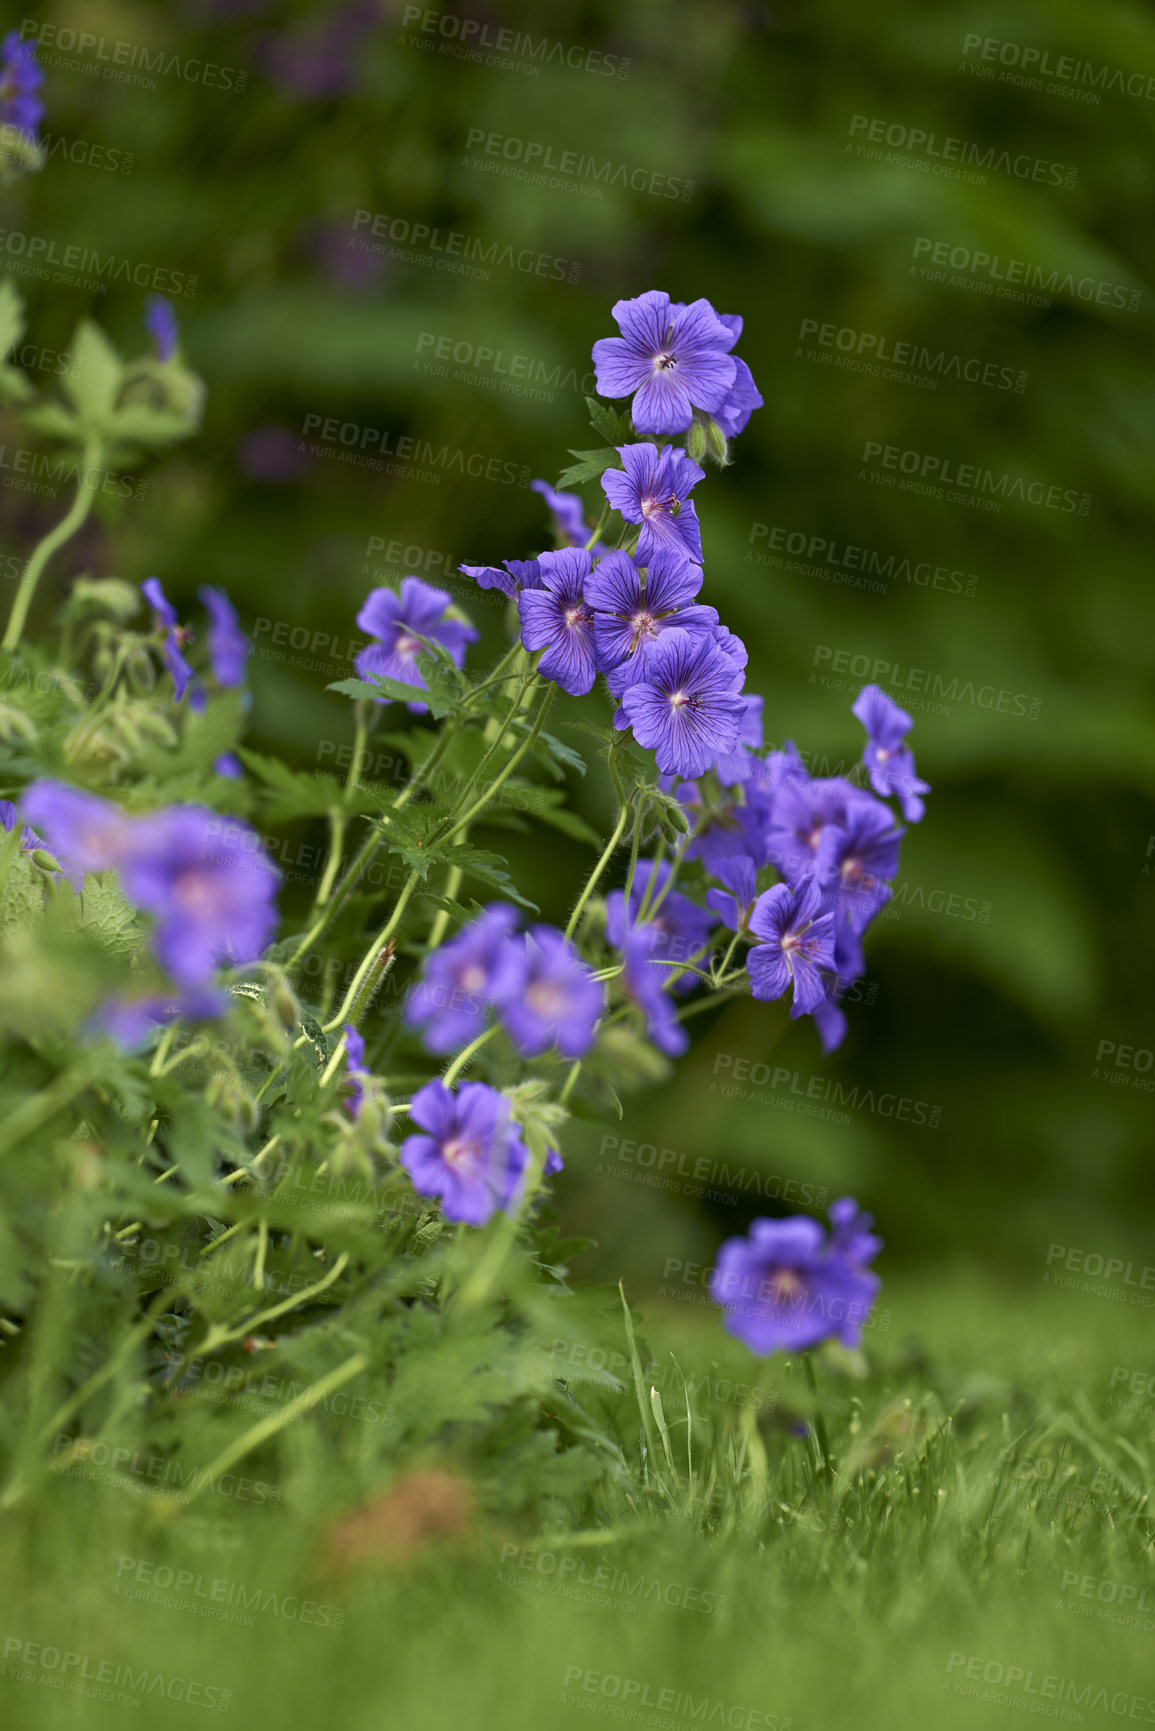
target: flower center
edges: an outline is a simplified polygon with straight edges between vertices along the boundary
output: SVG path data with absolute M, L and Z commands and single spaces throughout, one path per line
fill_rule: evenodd
M 453 1138 L 442 1144 L 442 1156 L 446 1163 L 454 1168 L 475 1163 L 480 1156 L 480 1145 L 475 1141 L 470 1141 L 459 1138 Z
M 658 624 L 653 614 L 643 610 L 634 615 L 632 621 L 632 632 L 631 651 L 636 650 L 642 638 L 656 638 L 658 634 Z
M 564 992 L 556 983 L 549 981 L 536 981 L 530 985 L 526 991 L 526 1000 L 534 1012 L 546 1019 L 556 1020 L 563 1014 L 566 1000 Z
M 680 690 L 670 693 L 669 700 L 673 708 L 682 708 L 691 702 L 690 694 Z
M 653 516 L 667 514 L 676 517 L 681 504 L 677 497 L 673 493 L 664 496 L 652 495 L 642 498 L 640 502 L 643 515 L 647 519 Z
M 216 899 L 211 874 L 192 870 L 181 874 L 174 885 L 174 897 L 179 906 L 191 915 L 203 914 L 215 909 Z
M 479 965 L 474 963 L 467 966 L 462 972 L 459 977 L 461 987 L 466 993 L 474 994 L 480 991 L 485 985 L 485 970 Z
M 784 1269 L 776 1272 L 771 1278 L 769 1284 L 773 1302 L 780 1304 L 792 1302 L 803 1287 L 802 1279 L 794 1270 Z
M 401 632 L 396 640 L 395 649 L 396 653 L 405 658 L 413 657 L 422 646 L 419 639 L 405 632 Z
M 564 613 L 564 621 L 567 629 L 571 629 L 588 621 L 589 615 L 583 604 L 579 603 L 566 609 Z
M 670 371 L 676 368 L 677 364 L 677 358 L 667 352 L 663 352 L 656 357 L 654 365 L 656 371 Z

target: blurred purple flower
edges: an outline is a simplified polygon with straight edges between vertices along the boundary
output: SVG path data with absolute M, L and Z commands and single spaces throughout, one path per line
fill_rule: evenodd
M 385 586 L 372 591 L 357 616 L 357 626 L 378 640 L 358 652 L 354 662 L 356 673 L 365 680 L 380 675 L 423 690 L 428 688 L 417 664 L 417 655 L 428 652 L 422 638 L 444 645 L 457 667 L 463 664 L 467 644 L 477 639 L 479 633 L 470 623 L 445 617 L 452 600 L 448 592 L 432 586 L 415 576 L 404 577 L 399 592 Z M 427 706 L 419 701 L 406 705 L 412 714 L 425 713 Z M 395 700 L 384 697 L 374 700 L 384 704 Z
M 722 889 L 710 888 L 706 894 L 706 901 L 731 931 L 738 932 L 747 926 L 751 911 L 757 899 L 755 862 L 749 855 L 738 854 L 715 860 L 709 868 L 710 874 L 726 887 Z
M 651 904 L 656 904 L 656 911 L 648 911 L 643 922 L 659 935 L 650 955 L 654 962 L 679 961 L 694 962 L 706 948 L 716 922 L 709 912 L 680 891 L 666 889 L 672 869 L 668 861 L 641 862 L 636 872 L 630 898 L 629 925 L 638 925 L 643 901 L 652 877 Z M 611 891 L 606 900 L 606 933 L 610 943 L 620 948 L 624 943 L 627 925 L 624 890 Z M 689 991 L 697 981 L 697 975 L 672 969 L 662 970 L 670 975 L 671 990 Z
M 240 467 L 253 480 L 267 484 L 289 484 L 301 478 L 311 467 L 308 452 L 302 449 L 299 437 L 290 428 L 274 425 L 253 428 L 238 444 L 237 454 Z
M 541 494 L 552 515 L 555 537 L 563 546 L 584 546 L 591 539 L 593 531 L 584 521 L 584 503 L 578 494 L 555 491 L 546 481 L 538 479 L 530 483 L 531 489 Z
M 343 94 L 353 84 L 365 54 L 365 36 L 384 23 L 384 15 L 376 0 L 354 0 L 330 14 L 287 33 L 266 37 L 261 57 L 268 76 L 288 94 L 304 100 L 322 100 Z
M 581 1058 L 593 1043 L 599 1018 L 605 1007 L 604 987 L 594 978 L 569 941 L 555 928 L 536 924 L 524 938 L 524 969 L 518 982 L 506 984 L 496 998 L 499 1019 L 522 1057 L 533 1057 L 555 1046 L 563 1058 Z
M 154 630 L 162 635 L 161 658 L 173 679 L 175 691 L 175 701 L 180 704 L 193 677 L 193 671 L 183 652 L 192 635 L 190 629 L 179 625 L 175 608 L 167 599 L 158 578 L 150 577 L 141 584 L 142 593 L 152 609 Z
M 37 94 L 44 81 L 44 72 L 36 60 L 36 43 L 22 39 L 18 29 L 6 33 L 0 44 L 0 123 L 11 127 L 37 141 L 39 124 L 46 110 L 44 104 Z
M 661 947 L 661 935 L 652 924 L 634 925 L 626 932 L 621 952 L 624 968 L 620 977 L 623 990 L 642 1012 L 646 1022 L 648 1038 L 662 1051 L 671 1056 L 678 1056 L 688 1048 L 689 1036 L 679 1021 L 667 989 L 668 976 L 674 971 L 655 964 L 654 952 Z
M 225 1014 L 231 1002 L 228 992 L 202 988 L 174 993 L 152 993 L 137 997 L 125 997 L 112 1000 L 101 1006 L 93 1017 L 90 1025 L 93 1032 L 106 1034 L 123 1048 L 130 1050 L 145 1043 L 157 1027 L 177 1020 L 214 1020 Z
M 170 361 L 176 353 L 179 333 L 174 311 L 169 301 L 159 293 L 146 297 L 144 323 L 156 346 L 157 358 L 163 363 Z
M 244 682 L 246 662 L 250 647 L 248 638 L 240 631 L 236 612 L 225 590 L 209 586 L 202 586 L 198 593 L 210 616 L 208 648 L 213 675 L 221 686 L 228 688 L 241 686 Z
M 488 905 L 478 917 L 428 956 L 422 980 L 409 991 L 403 1016 L 410 1027 L 420 1028 L 426 1049 L 440 1055 L 463 1047 L 485 1029 L 487 1007 L 497 999 L 519 989 L 525 977 L 524 948 L 512 937 L 517 925 L 517 911 L 506 903 Z
M 499 1210 L 507 1209 L 521 1188 L 530 1157 L 511 1120 L 508 1099 L 481 1081 L 462 1085 L 455 1096 L 438 1077 L 421 1088 L 412 1098 L 409 1115 L 422 1134 L 409 1135 L 401 1145 L 399 1157 L 419 1195 L 439 1198 L 446 1221 L 482 1226 Z
M 85 874 L 118 868 L 132 840 L 133 823 L 119 808 L 90 793 L 49 779 L 40 779 L 26 789 L 20 801 L 21 815 L 32 823 L 45 840 L 46 847 L 60 863 L 73 889 L 80 890 Z
M 758 1354 L 805 1350 L 825 1339 L 837 1338 L 850 1349 L 859 1345 L 861 1331 L 879 1289 L 879 1279 L 863 1265 L 869 1244 L 881 1249 L 880 1242 L 860 1232 L 837 1229 L 829 1241 L 818 1222 L 802 1215 L 779 1220 L 755 1218 L 746 1237 L 732 1237 L 721 1244 L 710 1279 L 711 1298 L 725 1309 L 724 1328 Z

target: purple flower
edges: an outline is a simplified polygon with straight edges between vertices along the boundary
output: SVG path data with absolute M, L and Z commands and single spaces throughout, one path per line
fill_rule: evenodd
M 586 695 L 596 679 L 592 611 L 584 596 L 584 586 L 592 570 L 591 554 L 584 549 L 569 548 L 540 555 L 541 590 L 522 589 L 518 597 L 523 646 L 530 651 L 545 649 L 538 671 L 572 696 Z
M 653 962 L 685 960 L 692 963 L 708 945 L 715 922 L 708 911 L 677 890 L 665 891 L 672 869 L 668 861 L 658 861 L 656 867 L 643 862 L 637 869 L 630 897 L 629 926 L 639 923 L 643 901 L 652 876 L 651 904 L 657 903 L 656 911 L 647 912 L 643 923 L 659 934 L 651 952 Z M 615 890 L 606 898 L 606 931 L 609 942 L 618 947 L 624 944 L 627 928 L 624 890 Z M 662 969 L 671 976 L 672 989 L 690 990 L 697 980 L 694 974 Z
M 0 799 L 0 825 L 6 832 L 11 833 L 17 821 L 17 808 L 12 802 Z M 31 852 L 44 847 L 44 842 L 33 829 L 24 825 L 19 844 L 19 852 Z
M 761 1356 L 778 1350 L 801 1351 L 834 1336 L 850 1348 L 858 1345 L 864 1323 L 879 1289 L 878 1277 L 850 1257 L 837 1232 L 828 1241 L 819 1223 L 801 1215 L 781 1220 L 754 1219 L 747 1237 L 731 1237 L 720 1246 L 710 1281 L 711 1296 L 725 1311 L 724 1328 Z M 855 1253 L 864 1245 L 863 1234 L 851 1244 Z
M 924 815 L 925 805 L 920 796 L 931 791 L 930 785 L 917 778 L 913 754 L 903 740 L 913 725 L 912 717 L 875 683 L 864 688 L 852 706 L 852 712 L 867 730 L 868 738 L 862 760 L 868 771 L 872 789 L 884 798 L 895 794 L 900 800 L 904 816 L 908 822 L 919 822 Z
M 429 1051 L 439 1054 L 462 1048 L 485 1029 L 486 1009 L 497 997 L 518 990 L 525 977 L 524 949 L 510 937 L 517 925 L 516 909 L 506 903 L 494 903 L 485 908 L 478 918 L 428 956 L 423 979 L 409 992 L 404 1012 L 407 1025 L 423 1029 L 423 1041 Z
M 735 932 L 742 931 L 748 924 L 750 914 L 757 898 L 755 862 L 749 855 L 738 854 L 717 860 L 710 866 L 710 872 L 725 888 L 707 890 L 706 903 L 715 911 L 730 930 Z
M 811 779 L 803 772 L 802 777 L 790 772 L 784 776 L 774 794 L 766 825 L 766 847 L 768 856 L 788 882 L 793 883 L 815 871 L 820 843 L 827 824 L 845 826 L 848 809 L 857 802 L 875 803 L 870 795 L 842 778 Z
M 352 1023 L 346 1023 L 344 1028 L 346 1063 L 346 1074 L 349 1090 L 344 1103 L 354 1121 L 359 1117 L 365 1098 L 365 1083 L 372 1075 L 364 1065 L 364 1038 Z
M 612 311 L 623 335 L 596 341 L 593 348 L 598 393 L 613 399 L 632 395 L 631 415 L 638 433 L 673 434 L 689 429 L 695 407 L 712 412 L 721 407 L 734 382 L 736 366 L 727 352 L 736 340 L 705 298 L 688 305 L 673 305 L 665 292 L 651 290 L 632 300 L 618 301 Z
M 890 896 L 888 882 L 897 874 L 902 831 L 895 822 L 890 809 L 865 795 L 850 803 L 842 821 L 824 824 L 815 857 L 817 876 L 832 896 L 837 923 L 847 922 L 856 933 L 862 933 Z
M 497 999 L 498 1016 L 521 1056 L 533 1057 L 555 1046 L 563 1057 L 574 1059 L 584 1056 L 594 1042 L 596 1026 L 605 1006 L 604 991 L 566 938 L 551 926 L 534 925 L 524 940 L 524 972 L 514 988 L 506 987 Z
M 45 846 L 60 863 L 74 889 L 80 890 L 86 872 L 101 872 L 118 867 L 132 840 L 132 823 L 119 808 L 94 795 L 52 780 L 44 779 L 31 783 L 21 798 L 21 813 L 45 838 Z
M 178 327 L 173 309 L 169 301 L 161 294 L 152 294 L 146 298 L 144 323 L 155 343 L 159 362 L 166 363 L 174 357 L 178 342 Z
M 184 647 L 191 639 L 189 628 L 179 625 L 175 608 L 167 599 L 158 578 L 151 577 L 142 582 L 141 589 L 152 610 L 154 629 L 162 635 L 161 656 L 173 679 L 176 703 L 181 702 L 193 676 L 193 671 L 183 653 Z
M 586 602 L 594 609 L 594 646 L 599 671 L 620 670 L 620 679 L 615 682 L 615 695 L 621 696 L 628 685 L 645 676 L 645 668 L 662 631 L 674 627 L 706 633 L 719 623 L 716 609 L 693 602 L 703 582 L 702 569 L 661 548 L 657 550 L 644 576 L 625 552 L 615 551 L 605 555 L 585 585 Z
M 36 43 L 22 40 L 19 31 L 13 30 L 6 34 L 0 44 L 0 123 L 11 127 L 36 141 L 39 124 L 45 112 L 45 106 L 36 93 L 44 82 L 44 71 L 36 61 Z
M 208 647 L 211 667 L 218 684 L 227 688 L 241 686 L 244 681 L 246 660 L 249 652 L 249 639 L 240 631 L 236 612 L 226 592 L 219 588 L 204 586 L 199 589 L 198 593 L 210 616 Z
M 671 1056 L 677 1056 L 686 1050 L 690 1038 L 678 1019 L 666 987 L 671 970 L 654 964 L 654 952 L 661 947 L 661 935 L 653 925 L 646 923 L 628 928 L 621 949 L 624 966 L 621 981 L 624 990 L 643 1013 L 649 1038 L 660 1050 Z
M 530 483 L 531 489 L 541 494 L 553 516 L 554 535 L 563 546 L 584 546 L 591 538 L 593 532 L 584 519 L 584 503 L 578 494 L 555 491 L 546 481 L 538 479 Z
M 841 1009 L 839 1000 L 847 982 L 836 973 L 827 976 L 825 982 L 825 998 L 811 1013 L 818 1031 L 824 1054 L 828 1055 L 840 1046 L 845 1036 L 848 1024 L 845 1012 Z
M 860 1268 L 873 1259 L 883 1248 L 883 1241 L 873 1233 L 873 1216 L 860 1209 L 855 1199 L 849 1196 L 837 1200 L 829 1205 L 828 1214 L 834 1229 L 831 1235 L 831 1249 L 844 1259 L 852 1268 Z
M 746 694 L 743 698 L 745 708 L 742 716 L 737 744 L 732 752 L 720 756 L 714 766 L 715 774 L 723 787 L 732 787 L 750 780 L 761 768 L 761 761 L 752 754 L 754 750 L 761 747 L 763 735 L 762 711 L 764 699 L 759 695 Z
M 227 779 L 244 779 L 244 768 L 234 753 L 222 753 L 214 760 L 213 769 L 217 775 Z
M 815 880 L 808 880 L 794 889 L 780 883 L 758 897 L 749 921 L 749 930 L 761 941 L 748 952 L 746 960 L 753 996 L 765 1002 L 781 997 L 792 982 L 794 987 L 791 1014 L 793 1018 L 812 1012 L 825 998 L 825 988 L 818 970 L 834 966 L 834 921 L 832 913 L 823 911 L 823 895 Z
M 462 665 L 467 644 L 479 636 L 473 625 L 444 617 L 452 601 L 448 592 L 430 585 L 413 575 L 402 579 L 400 593 L 385 587 L 373 589 L 357 616 L 357 626 L 378 640 L 358 652 L 354 664 L 357 674 L 368 681 L 378 674 L 422 690 L 428 687 L 417 665 L 417 654 L 428 651 L 422 638 L 444 645 L 457 667 Z M 427 705 L 417 702 L 406 705 L 412 714 L 425 713 Z M 374 700 L 385 704 L 394 700 L 380 697 Z
M 154 951 L 169 976 L 181 986 L 194 987 L 208 982 L 218 962 L 243 963 L 257 958 L 276 930 L 274 899 L 279 878 L 256 833 L 246 825 L 222 818 L 207 808 L 191 804 L 174 806 L 133 823 L 130 844 L 120 862 L 121 882 L 130 901 L 155 917 Z
M 602 487 L 611 505 L 628 521 L 642 525 L 635 554 L 638 564 L 647 568 L 657 550 L 664 547 L 701 566 L 702 550 L 698 520 L 688 493 L 704 476 L 704 471 L 680 449 L 672 446 L 661 449 L 649 442 L 618 447 L 625 468 L 607 470 L 602 477 Z
M 237 456 L 240 467 L 251 479 L 268 484 L 288 484 L 300 479 L 311 467 L 308 453 L 302 447 L 297 435 L 290 428 L 274 425 L 265 425 L 253 429 L 242 438 L 237 447 Z
M 511 560 L 503 562 L 503 567 L 459 565 L 458 569 L 475 580 L 482 589 L 497 589 L 514 601 L 523 589 L 538 590 L 542 588 L 541 569 L 537 559 L 525 560 Z
M 648 660 L 644 679 L 625 691 L 621 708 L 615 717 L 615 726 L 629 725 L 639 745 L 654 750 L 660 772 L 691 777 L 702 773 L 735 747 L 745 704 L 735 688 L 740 681 L 730 662 L 707 635 L 673 627 L 660 633 Z
M 105 1034 L 124 1049 L 131 1050 L 145 1043 L 158 1026 L 177 1020 L 215 1020 L 226 1013 L 231 1001 L 228 993 L 210 987 L 171 993 L 150 993 L 137 997 L 124 997 L 107 1002 L 95 1013 L 90 1025 L 92 1032 Z
M 483 1226 L 498 1209 L 506 1210 L 521 1188 L 530 1156 L 511 1121 L 509 1100 L 483 1082 L 464 1083 L 455 1095 L 436 1078 L 412 1096 L 410 1118 L 423 1134 L 409 1135 L 402 1144 L 399 1157 L 419 1195 L 440 1198 L 446 1221 Z
M 743 431 L 754 409 L 763 406 L 763 399 L 758 391 L 749 368 L 740 358 L 734 357 L 735 377 L 725 399 L 713 417 L 727 438 L 735 437 Z M 730 349 L 742 334 L 743 321 L 740 315 L 719 314 L 719 318 L 731 332 Z

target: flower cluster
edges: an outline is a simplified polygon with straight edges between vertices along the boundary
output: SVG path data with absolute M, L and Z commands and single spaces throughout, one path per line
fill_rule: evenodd
M 36 43 L 22 39 L 18 30 L 6 33 L 0 44 L 0 123 L 11 127 L 36 142 L 39 125 L 46 107 L 38 94 L 44 79 L 44 73 L 36 59 Z
M 21 800 L 21 815 L 34 825 L 75 890 L 81 890 L 86 874 L 116 870 L 127 901 L 153 919 L 152 946 L 154 957 L 179 993 L 154 994 L 106 1009 L 103 1022 L 116 1037 L 131 1041 L 146 1032 L 151 1022 L 179 1014 L 202 1017 L 221 1014 L 225 1002 L 211 987 L 218 965 L 247 963 L 260 955 L 275 931 L 277 874 L 258 837 L 247 825 L 224 820 L 206 806 L 176 805 L 135 819 L 92 793 L 46 779 L 31 783 Z
M 835 1201 L 828 1209 L 833 1228 L 828 1238 L 815 1220 L 805 1216 L 754 1219 L 747 1236 L 728 1239 L 720 1246 L 710 1280 L 710 1295 L 725 1310 L 724 1328 L 760 1356 L 777 1351 L 801 1351 L 833 1337 L 849 1348 L 856 1347 L 881 1283 L 867 1265 L 882 1248 L 882 1241 L 872 1233 L 873 1217 L 861 1211 L 852 1197 Z
M 530 1058 L 555 1048 L 564 1058 L 579 1059 L 590 1050 L 605 1003 L 604 990 L 566 938 L 553 927 L 538 923 L 527 933 L 518 933 L 516 909 L 496 902 L 428 958 L 423 978 L 410 992 L 404 1013 L 409 1026 L 421 1029 L 426 1048 L 438 1054 L 457 1050 L 484 1033 L 491 1008 L 521 1057 Z

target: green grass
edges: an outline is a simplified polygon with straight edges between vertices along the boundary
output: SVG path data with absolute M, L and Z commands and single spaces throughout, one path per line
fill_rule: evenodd
M 479 1461 L 465 1424 L 393 1452 L 387 1423 L 313 1413 L 279 1433 L 280 1507 L 207 1493 L 182 1513 L 151 1494 L 143 1460 L 114 1487 L 52 1474 L 3 1517 L 3 1640 L 20 1639 L 141 1670 L 232 1690 L 230 1714 L 261 1725 L 435 1728 L 581 1726 L 583 1709 L 635 1723 L 966 1728 L 1049 1707 L 1069 1722 L 1151 1721 L 1153 1612 L 1138 1611 L 1139 1628 L 1098 1617 L 1097 1581 L 1117 1614 L 1122 1588 L 1155 1594 L 1149 1495 L 1155 1403 L 1117 1404 L 1129 1391 L 1112 1369 L 1150 1369 L 1147 1313 L 1052 1288 L 998 1292 L 975 1273 L 887 1286 L 888 1329 L 868 1331 L 865 1352 L 816 1354 L 817 1404 L 798 1360 L 757 1362 L 724 1336 L 708 1306 L 642 1306 L 637 1318 L 641 1405 L 626 1330 L 603 1290 L 560 1362 L 580 1409 L 558 1388 L 558 1422 L 574 1427 L 582 1410 L 610 1468 L 595 1484 L 556 1482 L 527 1502 L 534 1441 L 515 1426 Z M 424 1465 L 468 1479 L 472 1513 L 442 1508 L 451 1530 L 356 1566 L 334 1562 L 325 1532 L 344 1513 Z M 146 1694 L 139 1712 L 21 1680 L 11 1651 L 0 1686 L 4 1726 L 197 1725 L 203 1708 Z M 187 1570 L 175 1609 L 148 1572 Z M 827 1476 L 814 1427 L 821 1411 L 835 1472 Z M 202 1611 L 230 1605 L 249 1627 Z M 324 1607 L 299 1620 L 296 1598 Z M 34 1657 L 33 1677 L 59 1676 Z M 1099 1345 L 1110 1320 L 1111 1363 Z

